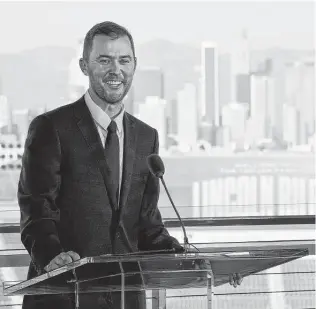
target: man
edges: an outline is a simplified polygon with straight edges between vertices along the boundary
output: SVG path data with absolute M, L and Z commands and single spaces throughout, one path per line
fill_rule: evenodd
M 26 142 L 18 190 L 18 197 L 21 213 L 21 239 L 32 259 L 28 274 L 30 278 L 52 270 L 83 257 L 117 253 L 123 254 L 133 251 L 171 249 L 181 252 L 183 249 L 175 238 L 171 237 L 164 227 L 157 205 L 159 193 L 159 181 L 150 174 L 146 161 L 147 156 L 153 153 L 158 153 L 158 134 L 156 130 L 124 111 L 124 107 L 122 101 L 130 88 L 137 64 L 133 40 L 129 32 L 124 28 L 112 22 L 104 22 L 94 26 L 85 36 L 83 56 L 79 63 L 82 71 L 89 79 L 89 90 L 78 101 L 36 117 L 30 125 Z M 72 294 L 24 296 L 23 308 L 67 309 L 74 308 L 74 298 Z M 95 293 L 81 296 L 80 308 L 107 308 L 120 309 L 120 293 Z M 145 309 L 145 295 L 140 292 L 126 293 L 126 309 Z

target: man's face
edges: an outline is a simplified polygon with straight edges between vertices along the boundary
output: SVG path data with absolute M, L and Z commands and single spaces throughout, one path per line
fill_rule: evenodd
M 98 35 L 94 37 L 92 48 L 88 59 L 84 59 L 85 65 L 85 69 L 81 67 L 85 74 L 89 76 L 90 86 L 97 96 L 108 103 L 113 105 L 121 102 L 130 88 L 134 75 L 136 64 L 135 58 L 132 51 L 131 44 L 127 36 L 120 37 L 114 39 L 105 35 Z

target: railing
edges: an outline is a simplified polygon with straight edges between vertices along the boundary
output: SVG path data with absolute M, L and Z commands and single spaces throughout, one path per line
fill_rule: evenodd
M 294 309 L 300 309 L 315 308 L 315 249 L 314 236 L 315 216 L 279 216 L 275 217 L 223 218 L 183 219 L 193 243 L 207 251 L 213 252 L 232 251 L 291 249 L 297 249 L 308 250 L 310 255 L 244 278 L 242 285 L 236 289 L 227 284 L 215 289 L 214 300 L 215 308 L 231 308 Z M 25 280 L 30 259 L 20 242 L 18 222 L 0 224 L 0 273 L 0 281 L 7 280 Z M 167 293 L 166 309 L 189 308 L 187 309 L 205 308 L 205 296 L 202 291 L 192 290 L 186 291 L 171 291 Z M 0 308 L 21 308 L 22 297 L 15 296 L 13 297 L 0 297 Z M 178 220 L 165 220 L 165 225 L 172 234 L 180 240 L 182 236 Z M 197 241 L 196 237 L 200 237 L 201 230 L 209 238 L 213 234 L 220 235 L 225 232 L 226 241 Z M 263 236 L 260 240 L 247 238 L 249 234 L 255 235 L 259 230 Z M 264 235 L 269 235 L 268 231 L 275 235 L 280 231 L 279 235 L 273 240 L 265 238 Z M 147 308 L 151 308 L 152 299 L 150 293 L 147 293 Z M 230 237 L 237 233 L 240 241 L 230 241 Z M 300 236 L 304 235 L 307 237 L 293 239 L 292 234 L 288 234 L 291 229 L 293 234 Z

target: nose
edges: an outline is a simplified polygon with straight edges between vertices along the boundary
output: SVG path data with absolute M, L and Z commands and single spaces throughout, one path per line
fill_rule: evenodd
M 120 69 L 120 65 L 118 61 L 114 60 L 113 62 L 112 60 L 111 73 L 113 74 L 117 74 L 117 75 L 121 73 Z

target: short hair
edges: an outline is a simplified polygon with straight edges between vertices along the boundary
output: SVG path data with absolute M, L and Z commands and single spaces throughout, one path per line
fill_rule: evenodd
M 119 25 L 113 22 L 108 21 L 104 21 L 106 22 L 99 23 L 92 27 L 85 36 L 83 48 L 83 57 L 84 59 L 88 59 L 92 48 L 93 42 L 94 37 L 97 35 L 105 35 L 110 37 L 114 39 L 116 39 L 123 36 L 127 36 L 128 37 L 130 41 L 133 54 L 134 58 L 135 56 L 135 51 L 134 42 L 132 36 L 128 30 L 122 26 Z

